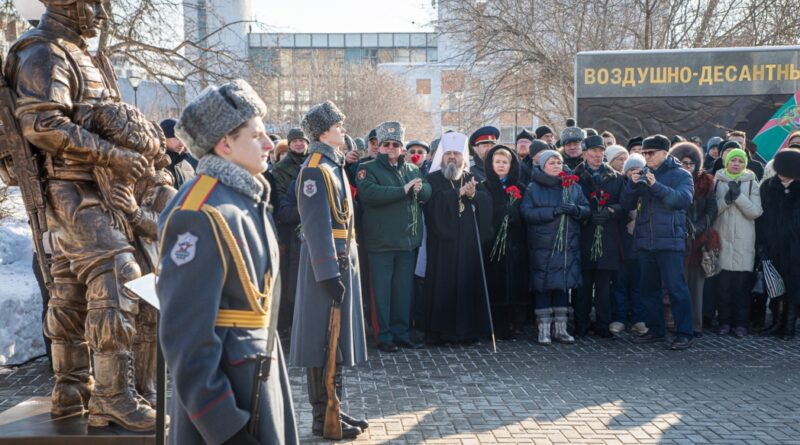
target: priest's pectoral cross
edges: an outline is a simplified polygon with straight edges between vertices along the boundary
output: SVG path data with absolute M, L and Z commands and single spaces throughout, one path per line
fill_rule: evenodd
M 462 199 L 460 197 L 459 200 L 459 217 L 461 217 L 465 209 L 465 205 Z

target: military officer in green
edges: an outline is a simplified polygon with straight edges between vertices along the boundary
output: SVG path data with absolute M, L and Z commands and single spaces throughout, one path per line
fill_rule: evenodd
M 419 169 L 402 155 L 404 128 L 399 122 L 383 122 L 376 129 L 380 151 L 376 159 L 362 164 L 357 173 L 357 183 L 363 212 L 366 249 L 369 253 L 369 265 L 372 279 L 379 330 L 378 349 L 384 352 L 397 352 L 399 347 L 415 349 L 421 348 L 422 344 L 413 342 L 409 335 L 410 316 L 415 258 L 415 250 L 420 246 L 422 238 L 422 212 L 420 205 L 430 198 L 431 186 L 423 180 Z
M 267 167 L 268 153 L 274 147 L 266 134 L 262 120 L 266 106 L 246 81 L 236 80 L 225 85 L 207 88 L 183 110 L 176 131 L 199 160 L 196 177 L 189 180 L 167 206 L 159 220 L 160 263 L 157 290 L 161 309 L 159 335 L 166 363 L 172 375 L 171 423 L 168 440 L 173 444 L 250 445 L 261 444 L 295 445 L 299 443 L 288 376 L 282 351 L 271 321 L 280 297 L 278 245 L 272 220 L 267 210 L 270 187 L 261 174 Z M 266 359 L 267 379 L 254 387 L 256 367 Z M 253 403 L 254 394 L 258 394 L 258 406 Z M 259 415 L 253 418 L 255 405 Z
M 338 398 L 343 402 L 341 366 L 354 366 L 367 358 L 360 284 L 358 255 L 355 244 L 353 205 L 349 182 L 344 167 L 345 130 L 342 126 L 345 116 L 332 102 L 328 101 L 312 107 L 303 118 L 302 125 L 304 132 L 310 138 L 309 156 L 299 174 L 296 185 L 302 235 L 294 316 L 291 336 L 290 363 L 294 366 L 306 367 L 309 399 L 313 414 L 312 434 L 319 436 L 323 435 L 327 395 L 323 377 L 328 341 L 328 324 L 334 303 L 340 308 L 341 320 L 335 381 Z M 341 411 L 342 438 L 354 438 L 369 426 L 366 421 L 350 417 Z

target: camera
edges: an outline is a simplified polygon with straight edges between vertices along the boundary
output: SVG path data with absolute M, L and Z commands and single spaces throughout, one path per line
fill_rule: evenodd
M 639 170 L 639 175 L 640 175 L 639 179 L 636 183 L 646 183 L 647 181 L 646 175 L 651 171 L 649 169 L 646 165 Z

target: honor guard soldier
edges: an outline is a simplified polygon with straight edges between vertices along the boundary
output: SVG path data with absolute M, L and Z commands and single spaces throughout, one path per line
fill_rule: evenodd
M 245 81 L 237 80 L 219 87 L 209 87 L 185 108 L 175 129 L 199 161 L 196 177 L 188 181 L 163 212 L 159 221 L 160 267 L 157 288 L 161 308 L 160 339 L 166 362 L 172 376 L 173 394 L 169 440 L 173 444 L 299 444 L 289 382 L 280 343 L 275 334 L 279 297 L 279 254 L 274 225 L 268 211 L 269 185 L 261 174 L 267 167 L 268 154 L 273 146 L 264 129 L 262 118 L 267 107 Z
M 355 437 L 368 427 L 367 421 L 355 419 L 342 412 L 334 419 L 326 415 L 326 407 L 343 398 L 341 367 L 355 365 L 366 360 L 367 355 L 359 277 L 359 262 L 355 244 L 353 205 L 349 182 L 344 171 L 345 130 L 342 126 L 345 116 L 331 101 L 311 107 L 302 120 L 303 130 L 310 140 L 309 157 L 300 172 L 296 185 L 302 232 L 300 259 L 290 353 L 290 364 L 307 368 L 308 393 L 313 415 L 312 434 L 332 439 Z M 329 434 L 328 424 L 338 431 Z

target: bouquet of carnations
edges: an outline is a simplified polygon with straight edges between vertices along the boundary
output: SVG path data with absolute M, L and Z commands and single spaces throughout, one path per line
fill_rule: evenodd
M 604 227 L 601 225 L 596 225 L 593 236 L 593 243 L 590 252 L 590 257 L 591 261 L 597 261 L 603 254 L 603 245 L 602 238 Z M 600 211 L 606 207 L 610 194 L 602 190 L 592 192 L 590 195 L 590 199 L 597 201 L 597 210 Z
M 562 203 L 565 204 L 569 203 L 569 191 L 571 187 L 578 183 L 579 177 L 562 171 L 559 175 L 562 182 Z M 564 250 L 566 241 L 565 236 L 567 224 L 567 215 L 562 213 L 554 247 L 554 251 L 563 252 Z
M 495 240 L 490 256 L 490 261 L 499 261 L 505 254 L 506 248 L 509 217 L 510 212 L 514 211 L 514 204 L 522 198 L 521 192 L 519 188 L 515 186 L 509 186 L 505 188 L 505 192 L 508 196 L 509 201 L 506 214 L 501 224 L 499 232 Z

